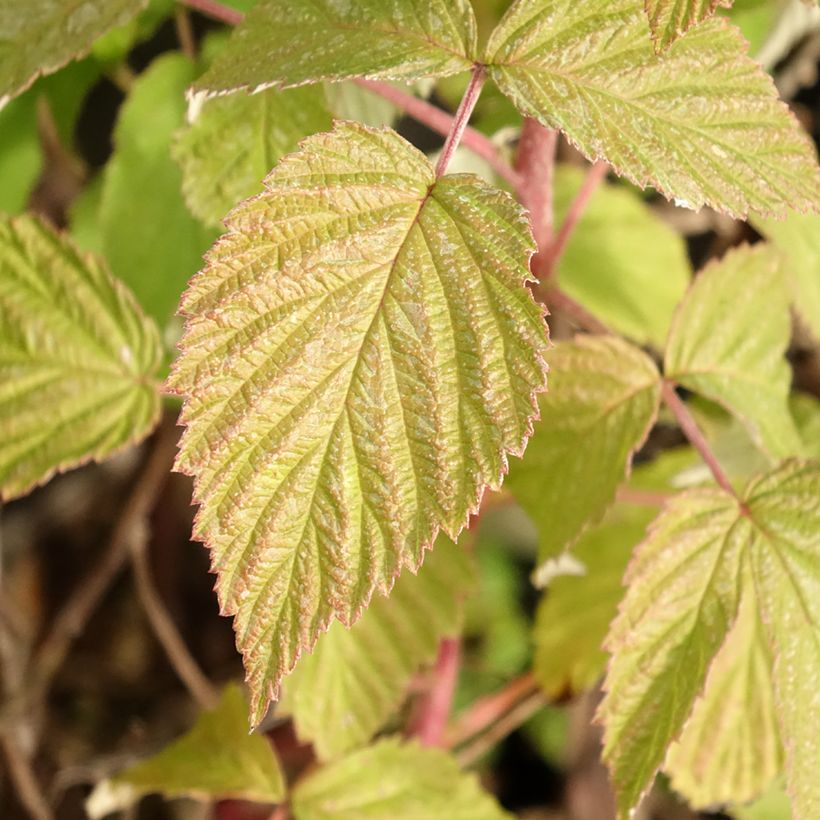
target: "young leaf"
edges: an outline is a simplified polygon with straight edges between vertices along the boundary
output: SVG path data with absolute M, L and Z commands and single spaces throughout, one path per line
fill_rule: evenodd
M 483 61 L 490 65 L 490 74 L 523 113 L 562 131 L 591 159 L 605 158 L 617 171 L 640 186 L 653 185 L 662 193 L 696 210 L 705 204 L 742 218 L 750 211 L 782 215 L 789 208 L 804 210 L 820 207 L 820 172 L 813 147 L 783 103 L 779 101 L 771 79 L 746 53 L 746 44 L 724 19 L 707 21 L 674 43 L 662 56 L 654 54 L 642 0 L 516 0 L 492 36 Z
M 286 795 L 286 786 L 272 745 L 265 735 L 247 732 L 247 703 L 241 689 L 234 683 L 225 688 L 219 703 L 213 710 L 202 714 L 187 733 L 154 756 L 138 763 L 116 776 L 112 782 L 129 786 L 138 794 L 158 792 L 168 797 L 191 797 L 202 800 L 235 799 L 266 803 L 280 802 Z
M 326 80 L 338 80 L 362 76 L 407 81 L 427 77 L 441 77 L 471 69 L 476 48 L 476 23 L 469 0 L 359 0 L 353 4 L 329 0 L 260 0 L 234 32 L 228 45 L 205 75 L 195 83 L 194 90 L 212 94 L 225 93 L 241 89 L 258 90 L 274 85 L 285 87 Z
M 38 76 L 52 73 L 73 59 L 88 52 L 94 40 L 110 29 L 131 19 L 146 5 L 147 0 L 84 0 L 68 3 L 63 0 L 37 0 L 37 2 L 7 2 L 0 5 L 0 31 L 3 35 L 0 50 L 0 109 L 13 97 L 28 88 Z
M 805 322 L 816 340 L 820 340 L 820 267 L 820 215 L 806 214 L 791 214 L 784 220 L 754 220 L 754 227 L 766 236 L 783 257 L 783 269 L 786 276 L 794 309 Z
M 642 351 L 615 337 L 580 336 L 575 341 L 559 344 L 548 356 L 550 368 L 550 391 L 539 398 L 540 417 L 525 460 L 514 463 L 507 485 L 538 527 L 541 559 L 555 555 L 572 544 L 587 526 L 597 521 L 612 501 L 617 487 L 628 472 L 632 454 L 644 441 L 656 417 L 660 390 L 660 376 L 654 364 Z
M 615 330 L 628 336 L 640 345 L 650 343 L 663 350 L 675 308 L 684 295 L 691 278 L 691 271 L 685 243 L 679 234 L 662 221 L 635 193 L 622 186 L 602 185 L 593 195 L 558 264 L 557 273 L 560 287 Z M 580 170 L 569 166 L 560 166 L 555 176 L 554 203 L 557 222 L 564 217 L 585 176 Z
M 784 354 L 790 338 L 790 317 L 778 254 L 765 244 L 731 250 L 718 262 L 712 263 L 699 275 L 679 308 L 671 329 L 665 357 L 665 372 L 670 379 L 721 404 L 745 425 L 756 444 L 772 457 L 791 455 L 800 452 L 799 438 L 788 410 L 788 398 L 791 376 Z
M 697 702 L 679 740 L 671 746 L 663 768 L 671 777 L 673 787 L 685 797 L 690 806 L 703 808 L 730 803 L 746 803 L 761 795 L 782 770 L 783 756 L 775 712 L 771 666 L 772 661 L 758 610 L 753 583 L 748 571 L 744 573 L 742 597 L 737 619 L 709 670 L 703 694 Z
M 196 73 L 193 64 L 178 53 L 160 56 L 136 81 L 120 112 L 114 135 L 115 151 L 105 171 L 99 219 L 104 251 L 114 273 L 131 287 L 145 309 L 165 329 L 174 312 L 180 296 L 188 280 L 200 267 L 202 256 L 217 234 L 205 228 L 189 213 L 181 194 L 181 173 L 169 154 L 172 135 L 182 123 L 185 109 L 184 91 Z
M 0 219 L 0 495 L 6 499 L 22 495 L 54 474 L 94 459 L 98 460 L 150 434 L 159 414 L 158 386 L 152 383 L 162 355 L 155 325 L 143 315 L 131 293 L 94 257 L 82 257 L 71 243 L 34 218 Z
M 707 19 L 714 14 L 721 3 L 721 0 L 644 0 L 646 13 L 648 17 L 653 40 L 657 51 L 663 51 L 669 47 L 671 43 L 695 25 Z
M 461 772 L 454 758 L 439 749 L 424 748 L 413 742 L 403 743 L 396 739 L 387 739 L 322 768 L 299 783 L 293 791 L 292 806 L 296 820 L 417 820 L 503 820 L 509 817 L 488 794 L 482 791 L 475 776 Z
M 607 656 L 602 647 L 610 623 L 616 615 L 618 604 L 624 596 L 622 577 L 633 548 L 641 541 L 653 516 L 653 509 L 620 505 L 613 509 L 600 526 L 582 536 L 572 553 L 586 568 L 583 576 L 563 575 L 551 581 L 538 606 L 533 634 L 535 649 L 533 671 L 544 692 L 552 699 L 580 692 L 593 686 L 604 671 Z
M 227 221 L 229 232 L 210 252 L 205 270 L 193 280 L 181 306 L 189 321 L 169 385 L 187 396 L 178 468 L 195 476 L 195 497 L 201 506 L 194 533 L 211 547 L 223 611 L 232 614 L 251 689 L 254 720 L 258 721 L 283 676 L 335 617 L 352 624 L 375 590 L 388 591 L 403 566 L 418 567 L 440 528 L 455 539 L 487 488 L 500 486 L 509 453 L 520 454 L 530 433 L 537 390 L 544 388 L 547 335 L 541 311 L 524 286 L 533 243 L 524 212 L 509 196 L 468 175 L 436 178 L 428 160 L 394 132 L 340 122 L 333 132 L 309 138 L 268 176 L 265 193 L 236 207 Z
M 179 131 L 171 152 L 183 171 L 182 188 L 185 199 L 192 213 L 205 223 L 218 226 L 229 210 L 242 200 L 262 190 L 262 180 L 285 153 L 295 150 L 299 141 L 309 135 L 330 128 L 331 118 L 326 107 L 324 91 L 318 87 L 285 90 L 270 89 L 254 95 L 236 94 L 206 102 L 194 123 Z
M 283 694 L 277 709 L 292 714 L 299 737 L 312 742 L 320 759 L 334 758 L 368 741 L 385 723 L 401 702 L 413 674 L 435 659 L 441 638 L 456 635 L 461 623 L 463 598 L 475 583 L 474 567 L 465 550 L 444 537 L 439 537 L 435 547 L 416 575 L 406 571 L 399 578 L 389 597 L 374 597 L 361 619 L 349 629 L 336 621 L 318 641 L 312 653 L 302 657 L 294 670 L 283 682 Z
M 612 654 L 600 715 L 606 725 L 604 754 L 618 792 L 619 816 L 626 817 L 652 781 L 670 743 L 680 735 L 715 658 L 728 639 L 742 601 L 745 571 L 750 571 L 769 656 L 773 659 L 772 679 L 779 729 L 785 746 L 787 777 L 797 817 L 816 817 L 820 802 L 820 790 L 816 776 L 820 762 L 816 727 L 820 718 L 820 703 L 805 681 L 817 679 L 820 665 L 820 463 L 791 460 L 749 484 L 740 501 L 721 490 L 694 490 L 675 497 L 656 521 L 627 571 L 628 591 L 606 642 Z M 708 704 L 716 695 L 708 690 L 702 696 Z M 720 666 L 711 681 L 722 679 Z M 742 710 L 750 714 L 748 702 Z

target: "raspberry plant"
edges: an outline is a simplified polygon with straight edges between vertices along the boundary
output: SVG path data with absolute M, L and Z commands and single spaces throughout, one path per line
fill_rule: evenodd
M 816 402 L 792 394 L 788 348 L 794 325 L 820 339 L 819 171 L 813 145 L 716 0 L 538 0 L 481 4 L 482 36 L 470 0 L 261 0 L 238 7 L 188 0 L 186 5 L 235 29 L 229 38 L 210 34 L 201 55 L 164 54 L 132 82 L 116 127 L 114 157 L 73 209 L 70 237 L 29 214 L 0 219 L 0 483 L 4 500 L 18 498 L 54 475 L 146 439 L 180 397 L 182 434 L 174 468 L 193 477 L 194 537 L 209 548 L 222 613 L 232 617 L 248 693 L 231 684 L 218 700 L 160 610 L 154 618 L 180 674 L 205 710 L 189 734 L 99 786 L 88 805 L 94 814 L 145 792 L 278 803 L 277 818 L 497 818 L 506 814 L 450 754 L 464 728 L 518 695 L 555 698 L 594 686 L 606 669 L 598 715 L 619 818 L 636 811 L 661 769 L 693 807 L 739 805 L 758 797 L 783 776 L 795 818 L 820 817 L 820 700 L 820 469 Z M 536 616 L 534 669 L 494 699 L 480 700 L 449 724 L 465 608 L 481 580 L 474 549 L 476 524 L 498 499 L 519 504 L 539 533 L 534 583 L 546 588 Z M 30 84 L 91 50 L 101 60 L 126 49 L 162 3 L 8 2 L 0 12 L 0 99 L 22 117 Z M 713 211 L 755 226 L 699 272 L 691 285 L 684 244 L 637 192 L 649 187 L 682 209 Z M 313 747 L 317 764 L 290 781 L 258 728 L 273 705 Z M 396 107 L 445 138 L 432 159 L 393 128 Z M 486 93 L 516 137 L 494 140 L 468 125 Z M 651 458 L 645 442 L 674 426 L 691 445 Z M 462 95 L 453 115 L 423 99 L 433 83 Z M 419 670 L 432 667 L 412 716 L 396 717 Z M 555 159 L 559 136 L 592 163 L 586 174 Z M 129 522 L 138 529 L 152 503 L 150 489 L 136 495 Z M 549 341 L 547 304 L 564 320 L 557 342 Z M 744 459 L 717 445 L 727 429 L 741 443 Z M 150 579 L 137 545 L 131 557 L 150 599 Z M 186 283 L 188 261 L 210 245 L 202 269 Z M 34 816 L 50 816 L 35 792 L 27 801 Z M 479 158 L 482 174 L 457 172 Z M 155 455 L 173 439 L 160 429 Z M 648 454 L 630 479 L 637 452 Z

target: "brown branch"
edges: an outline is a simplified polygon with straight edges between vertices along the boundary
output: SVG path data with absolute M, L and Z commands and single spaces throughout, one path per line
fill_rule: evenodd
M 425 746 L 443 746 L 443 737 L 451 709 L 460 663 L 460 640 L 456 638 L 447 638 L 441 641 L 438 658 L 432 674 L 433 683 L 431 688 L 424 699 L 419 710 L 417 718 L 410 732 Z
M 674 494 L 660 491 L 641 490 L 627 486 L 622 486 L 617 489 L 616 497 L 619 502 L 637 506 L 663 506 Z
M 245 18 L 243 13 L 213 0 L 177 0 L 182 4 L 211 18 L 229 25 L 237 25 Z
M 196 43 L 189 12 L 184 6 L 175 7 L 174 14 L 174 19 L 176 32 L 182 53 L 191 60 L 195 60 L 197 52 Z
M 138 596 L 156 636 L 162 646 L 173 669 L 201 708 L 208 709 L 215 707 L 218 701 L 218 694 L 189 651 L 164 604 L 152 580 L 147 553 L 148 531 L 143 522 L 139 536 L 131 539 L 130 554 Z
M 603 335 L 612 335 L 610 328 L 580 304 L 555 286 L 550 286 L 544 296 L 543 291 L 537 291 L 541 297 L 547 304 L 564 312 L 582 328 L 591 333 Z
M 728 493 L 737 498 L 735 491 L 717 459 L 704 435 L 698 426 L 686 405 L 676 393 L 674 384 L 667 380 L 663 380 L 661 393 L 664 401 L 677 420 L 678 424 L 686 437 L 699 453 L 709 468 L 718 485 Z
M 29 760 L 13 737 L 13 731 L 10 729 L 0 734 L 0 745 L 6 760 L 9 777 L 13 781 L 17 795 L 22 805 L 33 820 L 52 820 L 54 815 L 43 791 L 35 775 Z
M 64 661 L 73 642 L 83 631 L 87 622 L 127 560 L 129 544 L 137 527 L 152 510 L 172 464 L 178 435 L 173 419 L 166 417 L 157 432 L 150 454 L 126 504 L 101 558 L 90 575 L 74 592 L 56 618 L 50 632 L 39 648 L 33 660 L 31 682 L 31 700 L 43 699 L 55 674 Z

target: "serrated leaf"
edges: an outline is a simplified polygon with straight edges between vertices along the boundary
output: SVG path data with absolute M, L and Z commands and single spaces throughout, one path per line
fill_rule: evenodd
M 468 175 L 436 178 L 428 160 L 394 132 L 340 122 L 333 132 L 307 139 L 299 152 L 286 157 L 266 180 L 266 192 L 234 209 L 227 223 L 230 230 L 210 252 L 206 269 L 194 280 L 181 305 L 189 320 L 170 384 L 187 397 L 178 469 L 193 474 L 200 509 L 194 533 L 211 546 L 223 611 L 232 614 L 251 689 L 254 719 L 258 721 L 283 676 L 334 618 L 352 624 L 375 590 L 388 591 L 403 566 L 418 567 L 440 528 L 455 539 L 487 487 L 499 487 L 510 453 L 520 454 L 530 433 L 535 391 L 543 388 L 547 334 L 541 311 L 524 286 L 532 241 L 524 212 L 509 196 Z
M 710 19 L 678 40 L 662 56 L 654 53 L 641 0 L 517 0 L 490 39 L 483 62 L 489 64 L 491 76 L 524 114 L 563 131 L 589 159 L 605 158 L 617 172 L 642 187 L 651 184 L 662 193 L 696 210 L 705 204 L 740 218 L 752 211 L 782 215 L 789 208 L 803 210 L 820 208 L 820 174 L 813 146 L 777 95 L 770 77 L 746 55 L 746 43 L 724 20 Z
M 481 789 L 475 775 L 461 772 L 454 758 L 441 750 L 422 747 L 413 742 L 403 743 L 396 739 L 386 739 L 334 763 L 326 765 L 302 781 L 294 788 L 292 806 L 296 820 L 418 820 L 423 817 L 427 820 L 502 820 L 509 817 L 488 794 Z
M 718 489 L 693 490 L 675 497 L 656 521 L 627 571 L 628 592 L 606 642 L 612 654 L 600 715 L 606 727 L 604 752 L 618 793 L 619 817 L 627 817 L 652 781 L 670 743 L 680 735 L 716 656 L 728 640 L 742 603 L 743 573 L 750 570 L 767 649 L 774 661 L 772 676 L 778 724 L 786 751 L 787 775 L 797 817 L 816 817 L 820 788 L 816 776 L 820 762 L 820 750 L 815 731 L 820 715 L 820 702 L 815 687 L 807 686 L 820 672 L 820 464 L 791 460 L 750 483 L 739 500 Z M 703 697 L 708 703 L 714 694 L 706 691 Z
M 312 653 L 302 657 L 293 672 L 283 681 L 283 694 L 276 709 L 292 714 L 299 737 L 312 742 L 320 759 L 331 759 L 367 742 L 386 722 L 402 701 L 412 676 L 422 667 L 435 659 L 441 638 L 456 635 L 461 624 L 463 599 L 475 583 L 475 569 L 465 550 L 441 536 L 417 575 L 405 571 L 397 581 L 389 597 L 374 597 L 361 619 L 349 629 L 337 621 L 318 641 Z
M 653 517 L 653 509 L 620 505 L 612 510 L 600 525 L 582 536 L 571 554 L 585 567 L 582 575 L 562 575 L 551 581 L 538 606 L 533 634 L 535 648 L 533 671 L 542 689 L 551 700 L 590 689 L 604 672 L 607 656 L 602 644 L 624 593 L 622 577 L 633 548 L 642 540 L 647 526 Z
M 614 329 L 641 344 L 651 343 L 661 350 L 664 346 L 674 311 L 686 291 L 691 275 L 685 244 L 679 233 L 671 229 L 633 192 L 622 186 L 601 185 L 591 198 L 557 266 L 558 282 L 561 289 Z M 554 202 L 556 223 L 562 220 L 582 183 L 584 175 L 579 169 L 560 165 L 554 179 Z
M 648 17 L 653 40 L 657 51 L 663 51 L 669 47 L 671 43 L 691 28 L 712 16 L 721 4 L 721 0 L 644 0 L 645 10 Z M 722 4 L 727 5 L 726 0 Z
M 112 28 L 133 19 L 146 4 L 147 0 L 80 0 L 74 3 L 63 0 L 28 0 L 24 3 L 7 2 L 0 5 L 0 31 L 2 35 L 0 46 L 0 109 L 13 97 L 28 88 L 38 76 L 52 73 L 70 61 L 88 52 L 94 40 Z
M 771 669 L 772 661 L 759 614 L 753 582 L 749 572 L 745 570 L 741 602 L 736 621 L 710 667 L 703 693 L 696 703 L 678 741 L 670 747 L 663 769 L 670 775 L 673 787 L 696 809 L 731 803 L 746 803 L 760 796 L 772 783 L 781 771 L 783 754 L 775 712 Z
M 172 135 L 182 123 L 186 106 L 184 90 L 196 74 L 193 64 L 179 53 L 160 56 L 136 81 L 119 114 L 114 135 L 115 151 L 105 170 L 99 218 L 103 249 L 114 273 L 131 287 L 143 306 L 164 331 L 174 313 L 180 296 L 188 280 L 200 267 L 203 255 L 217 233 L 203 226 L 189 213 L 181 194 L 181 173 L 169 154 Z
M 144 317 L 131 293 L 110 275 L 98 258 L 81 256 L 72 244 L 32 217 L 0 218 L 0 490 L 3 500 L 22 495 L 54 474 L 93 459 L 97 461 L 148 435 L 159 416 L 158 386 L 153 382 L 161 356 L 157 331 L 152 322 Z
M 182 170 L 182 191 L 191 212 L 204 223 L 218 226 L 224 217 L 237 203 L 262 190 L 262 181 L 283 154 L 296 150 L 299 140 L 331 126 L 331 117 L 325 105 L 325 96 L 320 86 L 285 90 L 270 89 L 254 95 L 238 94 L 207 101 L 193 123 L 179 131 L 171 152 Z
M 596 522 L 614 499 L 616 488 L 628 472 L 632 454 L 645 439 L 656 417 L 660 391 L 660 376 L 652 360 L 637 348 L 615 337 L 580 336 L 575 341 L 558 344 L 548 357 L 550 372 L 550 391 L 539 398 L 540 419 L 524 460 L 513 465 L 507 485 L 538 528 L 541 560 L 553 556 L 571 545 L 587 526 Z
M 820 340 L 820 215 L 791 214 L 784 220 L 754 220 L 755 227 L 769 239 L 783 257 L 783 266 L 794 308 L 811 331 L 815 339 Z
M 791 325 L 781 266 L 777 254 L 765 245 L 739 247 L 728 252 L 720 261 L 712 263 L 700 273 L 678 310 L 670 332 L 665 359 L 665 372 L 668 378 L 722 405 L 745 425 L 754 442 L 773 458 L 800 453 L 800 442 L 788 409 L 791 373 L 784 356 L 789 341 Z
M 206 74 L 195 83 L 194 90 L 210 94 L 231 92 L 240 89 L 257 90 L 271 86 L 287 87 L 324 80 L 338 80 L 362 76 L 406 81 L 427 77 L 441 77 L 471 69 L 476 48 L 476 23 L 469 0 L 359 0 L 355 3 L 341 3 L 331 0 L 260 0 L 233 33 L 229 44 Z
M 286 785 L 272 744 L 263 734 L 247 733 L 247 702 L 241 689 L 232 683 L 225 688 L 218 704 L 213 710 L 203 713 L 187 733 L 154 756 L 139 762 L 113 778 L 114 784 L 124 784 L 143 794 L 157 792 L 169 797 L 191 797 L 202 800 L 235 799 L 266 803 L 280 802 L 286 795 Z

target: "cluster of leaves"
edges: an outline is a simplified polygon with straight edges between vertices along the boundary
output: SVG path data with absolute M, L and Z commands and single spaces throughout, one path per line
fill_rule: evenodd
M 54 474 L 146 438 L 159 417 L 161 380 L 173 350 L 175 304 L 187 322 L 164 389 L 184 397 L 178 469 L 193 476 L 198 513 L 193 534 L 210 548 L 222 610 L 232 616 L 244 661 L 254 727 L 276 698 L 325 764 L 288 791 L 270 745 L 241 729 L 247 705 L 236 688 L 172 748 L 120 775 L 111 788 L 290 802 L 296 817 L 501 817 L 504 813 L 446 753 L 388 737 L 369 743 L 392 720 L 416 671 L 433 660 L 441 638 L 458 634 L 475 573 L 470 554 L 453 543 L 502 478 L 538 528 L 541 582 L 568 550 L 588 566 L 585 577 L 555 580 L 540 606 L 535 631 L 535 672 L 547 695 L 594 684 L 609 656 L 600 718 L 605 727 L 605 752 L 623 817 L 638 805 L 661 766 L 696 807 L 755 798 L 784 771 L 795 817 L 820 815 L 817 677 L 820 670 L 820 465 L 812 448 L 818 408 L 798 416 L 789 402 L 790 305 L 820 337 L 817 216 L 788 214 L 820 208 L 820 174 L 810 141 L 713 0 L 516 0 L 482 44 L 469 0 L 259 1 L 226 42 L 214 38 L 198 64 L 179 54 L 163 56 L 134 82 L 116 127 L 114 156 L 74 208 L 73 241 L 29 216 L 0 218 L 0 487 L 4 499 L 18 497 Z M 734 249 L 699 273 L 692 287 L 683 245 L 628 187 L 604 187 L 593 200 L 558 267 L 558 284 L 619 334 L 580 335 L 551 347 L 543 310 L 532 296 L 530 216 L 511 194 L 473 174 L 447 174 L 389 126 L 393 111 L 375 105 L 352 79 L 412 82 L 471 72 L 473 91 L 486 79 L 521 115 L 562 133 L 590 160 L 605 160 L 618 175 L 696 210 L 704 205 L 754 224 L 767 241 Z M 755 469 L 695 476 L 697 487 L 672 494 L 658 517 L 613 502 L 665 399 L 689 435 L 691 418 L 677 387 L 720 407 L 756 452 Z M 54 0 L 31 14 L 17 4 L 0 12 L 0 28 L 11 33 L 0 55 L 0 96 L 4 102 L 90 48 L 125 53 L 149 14 L 136 2 L 62 4 Z M 581 180 L 567 167 L 555 179 L 555 210 L 566 211 Z M 131 19 L 124 46 L 100 35 Z M 673 484 L 637 471 L 631 483 Z M 184 90 L 189 87 L 191 123 L 183 126 Z M 204 269 L 191 278 L 198 256 L 210 244 Z

